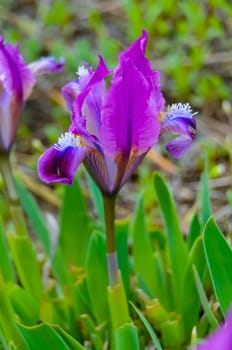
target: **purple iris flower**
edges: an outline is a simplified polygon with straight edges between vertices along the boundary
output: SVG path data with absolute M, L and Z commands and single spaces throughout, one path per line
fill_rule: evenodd
M 201 344 L 197 346 L 195 350 L 231 350 L 232 348 L 232 310 L 231 308 L 224 324 L 219 328 L 211 335 Z
M 143 31 L 142 36 L 135 41 L 128 49 L 120 53 L 118 65 L 113 72 L 108 69 L 102 57 L 99 55 L 99 64 L 95 72 L 86 63 L 82 63 L 77 71 L 78 79 L 65 85 L 62 90 L 67 106 L 71 113 L 71 124 L 69 130 L 60 137 L 55 145 L 47 150 L 40 158 L 38 164 L 38 172 L 41 180 L 48 183 L 55 182 L 72 184 L 78 166 L 83 162 L 87 170 L 103 193 L 111 195 L 117 192 L 140 163 L 150 148 L 157 143 L 161 131 L 165 132 L 165 125 L 168 121 L 174 125 L 174 131 L 178 132 L 175 127 L 177 123 L 166 115 L 161 123 L 161 116 L 164 116 L 164 99 L 160 87 L 160 73 L 152 69 L 149 61 L 145 56 L 147 40 L 147 32 Z M 106 89 L 105 78 L 112 74 L 113 75 L 110 86 Z
M 5 154 L 9 153 L 14 141 L 15 135 L 25 101 L 30 94 L 36 82 L 36 77 L 41 74 L 46 73 L 58 73 L 64 68 L 64 60 L 62 57 L 59 63 L 52 57 L 43 58 L 28 65 L 26 65 L 22 56 L 19 51 L 18 46 L 4 43 L 3 37 L 0 36 L 0 153 Z

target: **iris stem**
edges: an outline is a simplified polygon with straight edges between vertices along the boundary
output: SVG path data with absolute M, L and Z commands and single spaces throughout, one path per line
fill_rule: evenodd
M 106 239 L 107 257 L 107 261 L 109 281 L 109 286 L 112 287 L 118 284 L 119 282 L 119 278 L 118 263 L 115 242 L 115 230 L 114 226 L 115 214 L 115 209 L 116 195 L 112 196 L 108 196 L 103 194 L 104 213 L 105 221 Z
M 17 235 L 22 236 L 28 235 L 27 230 L 26 222 L 25 221 L 24 214 L 21 207 L 15 185 L 12 173 L 12 171 L 8 155 L 4 155 L 0 156 L 0 171 L 2 175 L 9 204 L 13 223 L 14 223 L 15 229 Z

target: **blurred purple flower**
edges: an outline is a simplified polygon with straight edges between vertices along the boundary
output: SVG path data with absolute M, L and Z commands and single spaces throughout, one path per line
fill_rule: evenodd
M 0 153 L 5 154 L 9 153 L 13 143 L 23 107 L 25 101 L 30 94 L 36 82 L 36 77 L 41 74 L 46 73 L 58 73 L 64 68 L 64 61 L 62 57 L 59 63 L 52 57 L 43 58 L 27 66 L 22 56 L 19 51 L 18 46 L 14 46 L 10 44 L 5 44 L 3 37 L 0 36 Z
M 120 53 L 118 65 L 113 72 L 106 67 L 103 58 L 99 55 L 99 64 L 95 72 L 86 63 L 82 63 L 77 72 L 79 78 L 65 85 L 62 91 L 68 107 L 71 112 L 71 124 L 69 130 L 59 138 L 57 144 L 47 150 L 40 158 L 38 164 L 38 172 L 41 179 L 47 183 L 56 182 L 72 184 L 77 169 L 82 161 L 90 174 L 103 193 L 110 195 L 117 192 L 140 163 L 148 151 L 158 140 L 161 131 L 165 132 L 165 127 L 169 118 L 167 113 L 164 117 L 164 99 L 160 89 L 160 72 L 152 70 L 150 62 L 145 56 L 145 52 L 147 41 L 147 32 L 143 31 L 142 36 L 135 41 L 126 51 Z M 170 131 L 184 133 L 180 126 L 178 131 L 173 117 L 169 124 Z M 108 92 L 105 88 L 105 78 L 113 73 L 113 77 Z M 159 121 L 163 115 L 163 122 Z
M 225 323 L 212 334 L 208 337 L 207 337 L 205 341 L 197 346 L 195 350 L 231 350 L 232 348 L 232 310 L 231 308 L 226 319 Z

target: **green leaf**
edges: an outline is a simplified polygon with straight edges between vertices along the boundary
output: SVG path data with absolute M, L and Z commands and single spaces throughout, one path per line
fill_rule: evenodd
M 209 191 L 208 178 L 208 156 L 206 153 L 205 163 L 205 167 L 204 171 L 202 175 L 201 182 L 201 212 L 202 220 L 203 224 L 205 224 L 211 215 L 212 211 L 211 206 Z
M 132 230 L 133 240 L 133 254 L 135 265 L 135 271 L 142 279 L 149 290 L 151 296 L 156 297 L 160 297 L 159 290 L 159 286 L 157 272 L 155 262 L 154 255 L 151 243 L 150 238 L 146 229 L 145 222 L 145 214 L 144 210 L 143 197 L 141 197 L 138 202 L 136 210 L 135 218 L 133 224 Z
M 201 279 L 202 279 L 205 271 L 206 266 L 206 262 L 203 247 L 202 237 L 200 235 L 195 241 L 190 252 L 189 257 L 188 263 L 185 269 L 183 286 L 181 295 L 182 303 L 182 308 L 181 312 L 185 329 L 186 335 L 186 339 L 189 340 L 193 327 L 196 326 L 200 315 L 200 300 L 198 295 L 194 277 L 193 272 L 193 264 L 195 266 Z
M 122 274 L 122 277 L 124 286 L 127 296 L 129 295 L 129 281 L 130 275 L 129 271 L 128 250 L 128 234 L 129 224 L 128 220 L 117 220 L 115 223 L 115 230 L 117 253 L 118 258 L 119 268 Z
M 90 235 L 90 219 L 87 210 L 86 203 L 77 180 L 75 180 L 73 186 L 66 186 L 64 195 L 63 204 L 61 212 L 60 223 L 60 241 L 59 243 L 64 259 L 69 267 L 71 265 L 80 266 L 84 266 L 85 257 L 89 239 Z
M 69 350 L 85 350 L 85 348 L 75 339 L 62 328 L 55 326 L 53 326 L 54 330 L 59 334 L 68 346 Z
M 209 303 L 207 299 L 206 292 L 205 294 L 204 288 L 202 284 L 201 279 L 199 275 L 195 266 L 193 266 L 193 271 L 196 284 L 198 292 L 201 302 L 202 306 L 209 321 L 209 322 L 213 328 L 217 328 L 219 325 L 219 324 L 210 307 Z
M 99 324 L 105 321 L 109 318 L 109 313 L 107 301 L 107 292 L 108 278 L 107 273 L 106 250 L 105 240 L 103 235 L 96 231 L 94 231 L 91 236 L 87 253 L 86 264 L 86 273 L 87 283 L 88 289 L 93 311 L 95 318 Z
M 29 237 L 25 236 L 16 236 L 10 233 L 8 235 L 8 240 L 12 255 L 20 281 L 27 292 L 33 296 L 36 300 L 40 300 L 42 296 L 42 282 L 40 274 L 40 269 L 35 250 Z
M 15 276 L 10 253 L 6 238 L 6 236 L 3 229 L 2 223 L 0 220 L 0 270 L 4 280 L 7 282 L 10 281 L 14 282 L 15 280 Z
M 111 319 L 112 329 L 115 330 L 120 327 L 124 325 L 124 324 L 131 323 L 131 320 L 129 314 L 127 298 L 125 292 L 121 276 L 121 274 L 119 271 L 119 281 L 120 282 L 115 285 L 107 287 L 108 297 L 108 302 L 110 311 L 110 315 Z
M 151 325 L 150 324 L 139 309 L 131 302 L 130 303 L 136 312 L 143 323 L 153 342 L 157 350 L 163 350 L 158 338 Z
M 46 323 L 42 323 L 42 324 L 30 327 L 24 326 L 20 324 L 18 324 L 18 328 L 25 339 L 30 349 L 36 350 L 47 349 L 51 349 L 68 350 L 70 349 L 68 345 L 56 331 Z
M 98 328 L 96 326 L 91 318 L 88 314 L 83 314 L 82 316 L 81 314 L 81 319 L 84 325 L 84 327 L 92 342 L 95 350 L 102 350 L 104 347 L 103 342 L 100 336 Z
M 203 234 L 204 240 L 204 248 L 212 282 L 217 299 L 219 303 L 225 317 L 231 304 L 232 298 L 232 276 L 231 272 L 232 260 L 232 251 L 225 238 L 219 228 L 216 224 L 212 216 L 207 222 L 205 226 Z
M 187 245 L 190 250 L 195 241 L 201 234 L 201 227 L 199 219 L 197 212 L 193 217 L 191 222 L 189 231 L 187 237 Z
M 136 328 L 135 325 L 131 323 L 126 324 L 119 327 L 114 331 L 115 339 L 115 350 L 126 350 L 131 349 L 136 350 L 140 350 L 138 333 Z
M 8 288 L 9 297 L 12 305 L 15 311 L 23 324 L 28 325 L 36 324 L 38 322 L 39 318 L 39 311 L 40 313 L 39 303 L 27 292 L 19 286 L 15 284 L 10 284 Z
M 3 280 L 1 274 L 0 276 L 0 311 L 1 309 L 0 316 L 0 329 L 6 342 L 10 349 L 14 349 L 29 350 L 29 348 L 26 343 L 24 338 L 19 331 L 16 324 L 15 318 L 14 311 L 10 302 L 9 296 L 8 293 L 7 285 Z
M 184 241 L 183 236 L 180 229 L 179 222 L 174 202 L 170 192 L 163 178 L 156 172 L 154 175 L 154 185 L 157 196 L 158 201 L 162 214 L 167 234 L 167 240 L 169 248 L 170 254 L 173 273 L 174 291 L 174 294 L 177 311 L 181 304 L 179 289 L 183 282 L 183 266 L 186 266 L 187 262 L 187 250 Z
M 39 207 L 36 202 L 34 198 L 26 189 L 22 183 L 19 179 L 15 179 L 18 194 L 23 207 L 30 221 L 35 232 L 42 244 L 45 252 L 49 257 L 50 255 L 51 249 L 50 234 L 46 225 L 45 222 L 44 218 Z

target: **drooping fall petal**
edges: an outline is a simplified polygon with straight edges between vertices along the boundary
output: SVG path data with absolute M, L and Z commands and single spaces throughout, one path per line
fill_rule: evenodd
M 58 142 L 58 144 L 50 148 L 44 152 L 41 156 L 38 161 L 38 173 L 41 180 L 47 183 L 53 182 L 57 182 L 69 184 L 73 183 L 74 178 L 77 168 L 84 158 L 86 154 L 86 146 L 80 146 L 78 140 L 76 140 L 75 136 L 69 133 L 64 134 L 66 135 L 62 135 Z

